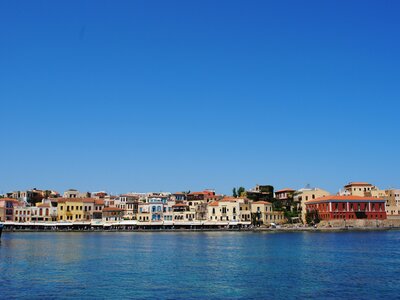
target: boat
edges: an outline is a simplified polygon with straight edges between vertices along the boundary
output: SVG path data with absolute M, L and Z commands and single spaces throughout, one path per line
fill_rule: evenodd
M 4 225 L 3 223 L 0 223 L 0 237 L 1 239 L 2 232 Z

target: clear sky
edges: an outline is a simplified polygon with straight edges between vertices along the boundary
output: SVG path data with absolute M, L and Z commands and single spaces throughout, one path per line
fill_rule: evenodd
M 278 188 L 301 188 L 308 183 L 335 192 L 349 181 L 368 181 L 382 188 L 400 187 L 400 117 L 400 1 L 97 1 L 10 1 L 0 0 L 0 101 L 1 107 L 0 192 L 37 187 L 62 191 L 69 188 L 88 190 L 106 190 L 113 193 L 136 191 L 177 191 L 213 188 L 222 193 L 230 193 L 234 186 L 252 187 L 256 184 L 271 184 Z

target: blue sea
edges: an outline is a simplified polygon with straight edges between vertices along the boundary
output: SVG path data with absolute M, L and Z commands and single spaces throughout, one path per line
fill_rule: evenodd
M 90 299 L 280 299 L 371 299 L 382 298 L 391 299 L 400 298 L 400 231 L 379 232 L 337 232 L 333 233 L 309 232 L 284 233 L 226 232 L 189 233 L 175 232 L 135 233 L 129 232 L 76 233 L 3 233 L 0 246 L 0 299 L 60 299 L 67 298 Z

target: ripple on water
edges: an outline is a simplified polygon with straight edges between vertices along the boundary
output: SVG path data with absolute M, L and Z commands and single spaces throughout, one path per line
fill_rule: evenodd
M 392 232 L 286 233 L 280 234 L 223 232 L 193 233 L 5 233 L 0 244 L 0 275 L 1 298 L 7 299 L 18 298 L 75 298 L 98 299 L 112 298 L 209 299 L 263 299 L 348 298 L 367 299 L 381 297 L 396 298 L 400 291 L 397 279 L 400 252 L 399 248 L 400 232 Z

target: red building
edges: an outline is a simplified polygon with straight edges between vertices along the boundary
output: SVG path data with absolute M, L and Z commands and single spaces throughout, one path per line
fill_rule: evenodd
M 307 213 L 314 213 L 318 212 L 319 219 L 324 220 L 331 220 L 344 219 L 348 220 L 363 219 L 377 219 L 381 220 L 387 218 L 386 211 L 386 200 L 377 198 L 356 196 L 326 196 L 305 202 Z

